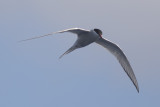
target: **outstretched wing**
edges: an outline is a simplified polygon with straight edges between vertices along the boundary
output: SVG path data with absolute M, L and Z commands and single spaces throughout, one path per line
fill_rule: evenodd
M 54 33 L 59 33 L 70 32 L 78 35 L 78 34 L 86 32 L 90 32 L 89 31 L 84 29 L 78 28 L 70 28 L 72 29 L 68 29 L 56 32 Z
M 124 70 L 127 74 L 135 86 L 138 92 L 139 92 L 138 82 L 137 81 L 134 73 L 129 62 L 127 58 L 121 49 L 115 44 L 103 38 L 101 38 L 97 40 L 96 43 L 97 43 L 110 51 L 117 59 L 123 68 Z
M 70 32 L 78 35 L 81 33 L 85 32 L 89 32 L 90 31 L 79 28 L 70 28 L 72 29 L 68 29 L 64 30 L 51 33 L 45 35 L 39 36 L 38 36 L 31 38 L 19 41 L 20 42 L 26 41 L 34 39 L 37 39 L 43 37 L 52 35 L 58 33 Z

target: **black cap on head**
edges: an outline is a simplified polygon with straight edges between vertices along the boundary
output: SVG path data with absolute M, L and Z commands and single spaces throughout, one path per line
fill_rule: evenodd
M 102 31 L 99 29 L 94 29 L 95 32 L 101 37 L 102 37 Z

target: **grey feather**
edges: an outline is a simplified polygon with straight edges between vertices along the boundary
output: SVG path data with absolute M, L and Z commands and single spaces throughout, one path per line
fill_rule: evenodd
M 59 33 L 69 32 L 79 35 L 80 33 L 89 32 L 89 31 L 84 29 L 78 28 L 70 28 L 72 29 L 68 29 L 60 31 L 54 32 L 40 36 L 32 37 L 33 38 L 25 39 L 17 42 L 22 42 L 35 39 L 41 38 L 46 36 L 50 36 L 54 34 Z
M 102 46 L 111 52 L 117 59 L 123 68 L 124 70 L 127 74 L 135 86 L 138 92 L 139 92 L 139 90 L 138 83 L 132 68 L 127 58 L 121 49 L 115 44 L 111 42 L 110 41 L 103 38 L 101 38 L 97 40 L 96 43 Z

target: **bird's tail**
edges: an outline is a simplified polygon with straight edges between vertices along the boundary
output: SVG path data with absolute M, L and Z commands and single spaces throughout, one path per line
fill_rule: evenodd
M 76 49 L 78 48 L 74 46 L 73 46 L 70 48 L 64 53 L 59 57 L 59 59 L 63 57 L 65 55 L 75 50 Z

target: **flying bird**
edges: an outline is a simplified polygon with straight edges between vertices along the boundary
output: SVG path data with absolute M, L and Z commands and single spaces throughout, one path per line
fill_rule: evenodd
M 138 83 L 132 68 L 126 56 L 122 50 L 121 50 L 119 46 L 112 42 L 102 37 L 102 31 L 100 29 L 96 29 L 96 28 L 91 30 L 87 30 L 79 28 L 73 28 L 64 30 L 56 32 L 55 32 L 41 36 L 35 37 L 28 39 L 26 39 L 19 42 L 30 40 L 39 38 L 51 35 L 58 33 L 62 33 L 67 32 L 73 33 L 77 35 L 77 39 L 73 45 L 63 54 L 59 57 L 61 58 L 65 55 L 75 50 L 76 49 L 84 47 L 94 42 L 100 45 L 105 48 L 115 56 L 126 73 L 127 73 L 128 77 L 129 77 L 139 93 L 139 88 Z

